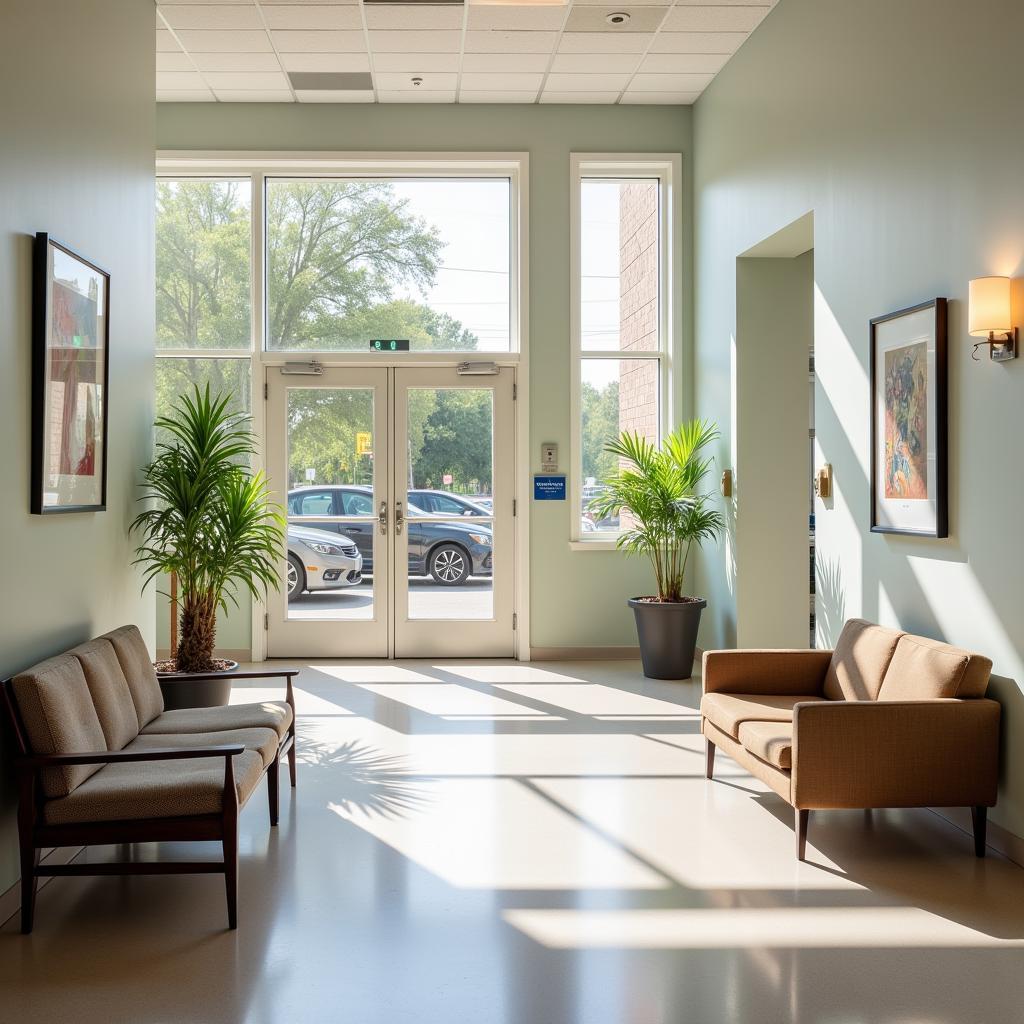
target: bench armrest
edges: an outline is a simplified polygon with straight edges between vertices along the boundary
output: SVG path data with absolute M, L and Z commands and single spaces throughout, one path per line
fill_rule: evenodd
M 705 652 L 703 658 L 703 692 L 754 694 L 781 696 L 820 696 L 832 654 L 831 650 L 791 649 L 714 650 Z
M 217 757 L 230 757 L 244 752 L 245 748 L 243 744 L 225 744 L 216 746 L 197 748 L 156 748 L 144 750 L 124 751 L 102 751 L 81 753 L 50 755 L 29 755 L 15 759 L 18 766 L 28 768 L 47 768 L 78 765 L 99 764 L 107 764 Z
M 941 807 L 994 806 L 997 794 L 1000 704 L 988 699 L 937 699 L 924 701 L 834 701 L 797 704 L 793 717 L 792 800 L 797 808 L 846 808 L 933 806 Z

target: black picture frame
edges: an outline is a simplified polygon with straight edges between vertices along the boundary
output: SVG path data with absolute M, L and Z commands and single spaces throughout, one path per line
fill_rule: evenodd
M 34 238 L 33 267 L 31 461 L 30 512 L 37 515 L 105 511 L 107 498 L 110 301 L 110 273 L 45 232 L 38 232 Z M 78 276 L 73 279 L 58 276 L 58 272 L 76 272 L 86 282 L 83 290 Z M 59 419 L 55 403 L 62 397 Z M 82 333 L 58 334 L 80 328 Z M 52 436 L 60 424 L 60 439 Z M 71 344 L 54 344 L 62 340 Z
M 871 532 L 941 539 L 948 537 L 948 314 L 946 297 L 937 298 L 874 318 L 870 322 L 871 455 L 870 470 Z M 925 417 L 924 460 L 916 453 L 898 463 L 889 457 L 890 427 L 886 418 L 887 437 L 880 438 L 880 399 L 889 404 L 893 394 L 903 398 L 908 391 L 900 381 L 908 375 L 891 361 L 886 369 L 885 357 L 888 353 L 918 351 L 914 356 L 903 356 L 904 368 L 910 359 L 920 359 L 920 345 L 925 345 Z M 924 478 L 925 497 L 912 491 L 905 481 L 915 473 L 896 474 L 897 465 L 925 467 L 925 472 L 915 474 Z M 891 480 L 898 475 L 901 487 L 908 490 L 908 494 L 887 494 L 883 474 Z M 883 442 L 887 451 L 880 455 Z

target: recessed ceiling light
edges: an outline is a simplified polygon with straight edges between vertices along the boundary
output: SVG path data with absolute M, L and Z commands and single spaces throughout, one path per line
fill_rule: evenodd
M 630 19 L 630 14 L 625 12 L 614 12 L 606 15 L 606 22 L 614 26 L 620 26 L 626 24 Z

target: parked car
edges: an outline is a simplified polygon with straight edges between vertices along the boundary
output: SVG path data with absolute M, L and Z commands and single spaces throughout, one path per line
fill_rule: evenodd
M 346 535 L 289 523 L 287 531 L 287 597 L 292 601 L 305 592 L 340 589 L 357 585 L 362 582 L 363 559 L 354 541 Z
M 428 489 L 409 489 L 408 494 L 408 501 L 430 515 L 489 516 L 493 514 L 491 510 L 472 500 L 440 490 Z
M 448 586 L 458 586 L 471 576 L 491 576 L 493 537 L 490 525 L 459 521 L 438 522 L 420 521 L 427 513 L 417 505 L 407 501 L 405 514 L 408 543 L 408 572 L 410 576 L 432 576 L 437 584 Z M 318 529 L 343 534 L 355 543 L 362 558 L 363 573 L 372 574 L 374 537 L 379 527 L 371 488 L 355 485 L 311 485 L 291 489 L 288 496 L 288 513 L 292 516 L 349 516 L 344 522 L 315 524 Z

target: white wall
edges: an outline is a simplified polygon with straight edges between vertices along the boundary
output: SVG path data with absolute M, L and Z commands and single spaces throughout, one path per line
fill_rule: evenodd
M 0 678 L 97 634 L 132 621 L 153 641 L 153 596 L 142 597 L 126 529 L 134 513 L 136 472 L 150 452 L 152 410 L 153 296 L 154 10 L 152 4 L 128 0 L 2 0 L 0 8 L 0 422 Z M 39 517 L 29 515 L 32 237 L 45 229 L 111 272 L 108 504 L 106 512 Z M 0 777 L 0 892 L 18 875 L 12 772 L 5 756 Z
M 817 504 L 818 553 L 829 580 L 821 597 L 829 641 L 844 618 L 857 614 L 978 649 L 993 657 L 997 676 L 990 691 L 1004 703 L 1005 735 L 1001 798 L 993 819 L 1024 836 L 1024 551 L 1018 524 L 1024 491 L 1018 440 L 1024 433 L 1024 360 L 1007 365 L 971 362 L 966 326 L 967 280 L 987 274 L 1024 275 L 1024 135 L 1020 130 L 1024 77 L 1019 72 L 1024 6 L 1015 0 L 859 0 L 782 0 L 697 103 L 695 113 L 696 394 L 699 413 L 730 423 L 730 342 L 736 328 L 735 262 L 738 255 L 811 210 L 814 215 L 816 429 L 822 458 L 835 466 L 835 499 L 830 508 Z M 869 533 L 869 456 L 868 319 L 940 295 L 950 298 L 950 538 L 917 540 Z M 701 582 L 710 599 L 702 640 L 704 647 L 735 642 L 735 608 L 723 556 L 710 551 L 702 561 Z M 760 408 L 770 423 L 774 407 L 768 395 Z

